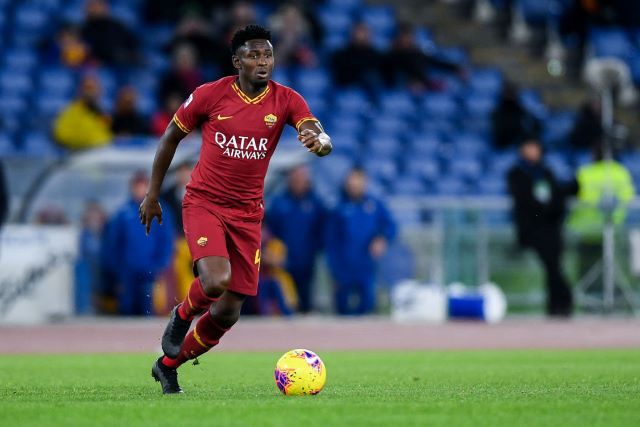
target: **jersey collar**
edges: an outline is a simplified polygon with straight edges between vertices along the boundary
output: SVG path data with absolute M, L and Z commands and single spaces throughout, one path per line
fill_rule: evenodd
M 260 94 L 253 98 L 248 97 L 241 89 L 235 80 L 232 84 L 232 88 L 237 95 L 247 104 L 257 104 L 266 97 L 270 90 L 269 83 L 265 88 Z

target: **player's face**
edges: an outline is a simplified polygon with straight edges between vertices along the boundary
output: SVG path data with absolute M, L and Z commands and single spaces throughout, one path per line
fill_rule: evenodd
M 237 50 L 237 54 L 234 58 L 234 65 L 251 83 L 259 85 L 265 84 L 270 80 L 274 66 L 273 47 L 268 40 L 260 39 L 247 41 L 243 47 Z

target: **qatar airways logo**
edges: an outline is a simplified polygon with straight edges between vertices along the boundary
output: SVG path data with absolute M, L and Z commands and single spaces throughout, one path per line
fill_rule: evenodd
M 233 135 L 230 137 L 219 131 L 215 133 L 214 142 L 224 150 L 223 155 L 234 158 L 252 160 L 266 159 L 268 138 L 262 138 L 256 139 L 255 137 L 239 136 Z

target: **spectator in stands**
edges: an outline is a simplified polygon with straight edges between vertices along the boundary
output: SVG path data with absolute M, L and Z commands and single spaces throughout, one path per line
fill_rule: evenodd
M 86 204 L 82 220 L 82 227 L 80 231 L 78 250 L 78 255 L 75 266 L 75 314 L 92 314 L 97 311 L 94 302 L 103 292 L 102 252 L 101 254 L 104 227 L 106 222 L 106 213 L 100 204 L 95 201 L 91 201 Z
M 547 294 L 546 313 L 553 316 L 571 316 L 573 304 L 572 293 L 562 270 L 563 236 L 563 226 L 566 213 L 567 196 L 576 191 L 575 184 L 568 186 L 561 185 L 552 172 L 544 163 L 541 142 L 535 137 L 530 137 L 525 139 L 520 148 L 520 160 L 508 173 L 508 187 L 514 203 L 514 216 L 519 247 L 529 248 L 535 251 L 545 270 Z
M 58 30 L 53 39 L 49 38 L 43 42 L 42 52 L 44 61 L 49 64 L 60 64 L 70 68 L 77 68 L 86 65 L 89 59 L 89 48 L 86 43 L 82 40 L 80 33 L 80 29 L 74 25 L 69 24 L 63 26 Z
M 376 298 L 375 276 L 378 261 L 386 251 L 388 245 L 396 236 L 396 225 L 384 203 L 367 193 L 367 177 L 362 169 L 355 169 L 350 172 L 345 181 L 342 199 L 330 213 L 326 222 L 326 255 L 329 269 L 335 283 L 336 310 L 340 315 L 360 314 L 370 314 L 375 310 Z
M 316 260 L 322 246 L 323 225 L 326 213 L 323 205 L 312 189 L 311 182 L 308 169 L 304 166 L 296 166 L 289 172 L 287 189 L 282 193 L 274 197 L 267 211 L 266 223 L 271 233 L 277 238 L 283 241 L 287 249 L 286 268 L 293 278 L 300 301 L 300 312 L 307 313 L 312 310 L 312 285 Z
M 89 46 L 91 51 L 91 56 L 96 60 L 105 65 L 117 65 L 130 66 L 138 63 L 138 45 L 137 40 L 133 32 L 123 24 L 110 15 L 109 4 L 104 0 L 89 0 L 86 5 L 85 14 L 85 21 L 82 27 L 82 36 Z
M 200 85 L 204 83 L 204 75 L 199 67 L 197 55 L 195 50 L 190 44 L 182 44 L 175 49 L 173 59 L 173 66 L 161 80 L 159 91 L 159 100 L 161 103 L 171 95 L 178 92 L 183 101 Z
M 199 14 L 192 11 L 185 15 L 177 25 L 175 34 L 170 43 L 170 48 L 172 52 L 181 46 L 186 44 L 193 47 L 200 62 L 207 65 L 214 65 L 219 69 L 223 69 L 226 62 L 230 62 L 228 52 L 228 45 L 222 45 L 213 35 L 211 29 L 211 25 Z
M 149 133 L 147 121 L 143 115 L 137 111 L 137 93 L 133 87 L 127 86 L 120 89 L 117 96 L 111 127 L 113 134 L 117 136 L 144 135 Z
M 519 146 L 523 141 L 525 137 L 530 136 L 537 138 L 541 129 L 541 125 L 538 119 L 525 109 L 518 97 L 518 88 L 512 82 L 505 82 L 503 86 L 499 101 L 491 116 L 492 121 L 493 143 L 494 147 L 500 149 Z
M 444 84 L 429 77 L 428 71 L 433 68 L 461 75 L 465 72 L 464 67 L 454 63 L 427 54 L 420 49 L 416 43 L 413 25 L 405 24 L 401 25 L 393 42 L 391 50 L 386 55 L 385 66 L 388 83 L 393 86 L 406 86 L 416 93 L 426 90 L 440 90 L 444 88 Z
M 108 144 L 112 138 L 109 116 L 103 112 L 99 105 L 101 90 L 98 80 L 93 75 L 86 75 L 80 83 L 79 95 L 70 105 L 63 109 L 55 120 L 53 128 L 54 137 L 58 143 L 66 148 L 77 150 L 99 147 Z
M 164 99 L 161 109 L 155 112 L 151 120 L 151 128 L 153 135 L 160 137 L 162 135 L 171 121 L 173 116 L 184 100 L 179 92 L 170 92 Z
M 383 60 L 382 54 L 373 46 L 371 34 L 369 27 L 364 23 L 360 23 L 355 25 L 352 31 L 349 44 L 343 48 L 336 51 L 332 59 L 332 71 L 335 82 L 339 85 L 358 85 L 364 88 L 370 93 L 374 93 L 379 90 L 382 80 L 383 82 L 381 71 Z M 354 72 L 357 68 L 358 72 Z
M 151 315 L 153 311 L 151 298 L 154 282 L 163 269 L 169 266 L 173 252 L 174 242 L 173 220 L 169 211 L 163 212 L 163 222 L 154 233 L 147 236 L 144 229 L 140 224 L 138 208 L 146 193 L 148 185 L 148 178 L 145 172 L 140 171 L 134 174 L 130 182 L 130 199 L 116 213 L 107 226 L 105 238 L 105 248 L 108 270 L 118 279 L 118 313 L 125 315 Z
M 597 145 L 602 141 L 603 131 L 601 113 L 601 104 L 599 98 L 594 96 L 591 101 L 584 103 L 581 107 L 577 116 L 572 130 L 570 136 L 570 142 L 573 147 L 580 149 L 588 149 Z
M 285 66 L 289 65 L 294 66 L 313 67 L 316 63 L 316 58 L 310 46 L 312 42 L 310 26 L 298 5 L 291 3 L 285 3 L 269 19 L 270 27 L 274 37 L 274 42 L 278 47 L 274 52 L 276 62 L 281 66 Z
M 602 231 L 605 224 L 610 223 L 617 227 L 621 226 L 625 221 L 628 203 L 634 198 L 635 190 L 630 173 L 623 165 L 610 158 L 605 158 L 603 147 L 601 142 L 593 147 L 593 162 L 581 167 L 577 174 L 578 188 L 577 203 L 572 211 L 569 222 L 570 227 L 579 237 L 579 250 L 580 256 L 579 269 L 583 277 L 602 256 Z
M 258 314 L 267 315 L 279 315 L 290 316 L 298 309 L 298 299 L 293 279 L 285 269 L 284 266 L 288 250 L 283 242 L 273 237 L 267 239 L 263 247 L 260 262 L 260 272 L 258 293 L 257 297 L 258 309 Z

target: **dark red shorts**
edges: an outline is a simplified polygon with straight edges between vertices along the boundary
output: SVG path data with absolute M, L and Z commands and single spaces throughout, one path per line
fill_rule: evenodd
M 257 295 L 259 275 L 261 239 L 261 221 L 231 220 L 214 209 L 189 203 L 183 206 L 183 224 L 186 238 L 194 265 L 199 259 L 210 256 L 220 256 L 228 259 L 231 266 L 231 281 L 228 289 L 245 295 L 253 296 Z

